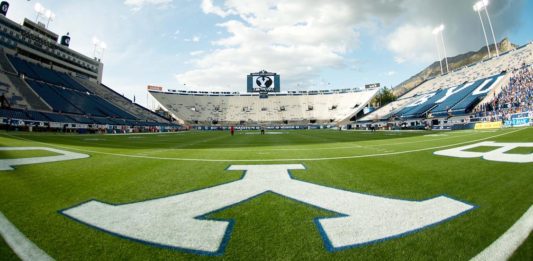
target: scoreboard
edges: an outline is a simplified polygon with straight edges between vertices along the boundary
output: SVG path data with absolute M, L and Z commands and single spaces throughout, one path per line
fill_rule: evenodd
M 253 92 L 257 93 L 280 92 L 280 75 L 263 70 L 256 73 L 252 73 L 247 76 L 247 92 L 251 93 Z
M 373 83 L 371 84 L 367 84 L 365 85 L 365 89 L 369 89 L 380 88 L 380 83 Z

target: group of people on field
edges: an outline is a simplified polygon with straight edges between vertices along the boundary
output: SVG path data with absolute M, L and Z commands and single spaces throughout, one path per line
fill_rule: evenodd
M 230 132 L 231 136 L 234 136 L 235 131 L 235 127 L 233 126 L 231 126 L 229 130 L 230 130 Z M 265 133 L 265 127 L 263 126 L 261 126 L 260 131 L 261 135 L 264 135 Z

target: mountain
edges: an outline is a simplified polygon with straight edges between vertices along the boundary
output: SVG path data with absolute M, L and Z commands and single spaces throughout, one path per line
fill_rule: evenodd
M 439 75 L 441 74 L 439 61 L 437 61 L 432 64 L 417 74 L 393 88 L 393 93 L 398 97 L 404 94 L 417 86 L 429 78 Z M 450 71 L 478 62 L 484 59 L 488 58 L 487 47 L 483 47 L 474 53 L 473 51 L 447 58 Z M 500 53 L 506 52 L 517 48 L 518 46 L 510 42 L 508 38 L 504 38 L 498 45 L 498 49 Z M 490 45 L 491 53 L 495 52 L 494 45 Z M 446 70 L 444 60 L 442 62 L 445 70 Z

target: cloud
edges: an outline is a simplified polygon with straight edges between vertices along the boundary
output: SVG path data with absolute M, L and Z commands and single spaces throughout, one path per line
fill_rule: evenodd
M 236 13 L 232 10 L 225 10 L 221 7 L 215 6 L 212 0 L 202 0 L 201 7 L 202 11 L 207 14 L 214 14 L 222 17 L 226 17 L 227 16 Z
M 313 0 L 302 0 L 284 1 L 280 0 L 258 1 L 248 1 L 226 0 L 219 7 L 210 0 L 205 0 L 200 4 L 204 13 L 216 15 L 227 20 L 217 25 L 226 30 L 228 36 L 213 41 L 214 51 L 205 55 L 200 59 L 190 61 L 194 68 L 175 76 L 179 81 L 192 88 L 215 89 L 230 87 L 235 90 L 242 90 L 245 83 L 245 74 L 264 69 L 281 73 L 284 84 L 300 84 L 304 85 L 320 75 L 321 71 L 326 68 L 338 68 L 343 66 L 347 54 L 359 47 L 360 35 L 356 26 L 373 19 L 388 21 L 400 10 L 399 1 L 391 2 L 386 0 L 370 2 L 366 1 L 341 0 L 332 2 Z
M 415 26 L 410 24 L 406 24 L 396 29 L 387 39 L 387 48 L 392 51 L 395 55 L 394 59 L 396 63 L 404 63 L 407 61 L 415 61 L 423 63 L 428 63 L 436 59 L 436 46 L 434 40 L 433 41 L 432 27 L 428 26 Z
M 472 6 L 476 1 L 452 0 L 407 0 L 403 3 L 404 11 L 397 19 L 403 21 L 386 37 L 387 43 L 387 49 L 393 52 L 395 61 L 399 63 L 417 63 L 426 64 L 437 59 L 437 48 L 431 32 L 433 28 L 442 23 L 446 26 L 444 32 L 444 39 L 448 56 L 453 56 L 468 51 L 477 50 L 484 45 L 482 30 L 478 15 L 473 11 Z M 520 22 L 519 14 L 524 7 L 526 0 L 493 0 L 488 7 L 494 28 L 497 42 L 510 33 Z
M 132 10 L 137 11 L 141 9 L 145 6 L 151 5 L 154 6 L 161 8 L 165 8 L 169 6 L 169 4 L 171 4 L 173 0 L 125 0 L 124 3 L 127 7 L 128 6 L 132 8 Z
M 191 57 L 192 56 L 197 56 L 201 55 L 205 53 L 205 51 L 201 50 L 197 50 L 199 51 L 193 51 L 189 53 Z
M 201 38 L 198 36 L 194 36 L 191 38 L 185 38 L 184 41 L 187 42 L 193 42 L 195 43 L 200 42 Z

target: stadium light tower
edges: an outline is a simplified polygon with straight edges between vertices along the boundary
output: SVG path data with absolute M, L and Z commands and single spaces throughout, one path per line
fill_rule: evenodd
M 96 57 L 96 50 L 99 43 L 100 42 L 98 38 L 94 37 L 93 36 L 92 41 L 94 48 L 93 52 L 93 56 Z
M 100 55 L 100 59 L 104 58 L 103 57 L 104 52 L 107 47 L 107 44 L 96 37 L 92 37 L 92 42 L 94 46 L 93 57 L 94 55 L 95 59 L 98 52 Z
M 55 14 L 50 10 L 46 10 L 45 15 L 45 17 L 49 20 L 47 21 L 47 25 L 46 27 L 48 28 L 50 22 L 54 20 L 55 18 Z
M 107 47 L 107 44 L 104 42 L 100 42 L 101 54 L 100 59 L 103 60 L 104 53 Z
M 38 20 L 40 16 L 45 14 L 46 10 L 42 4 L 38 3 L 37 2 L 34 6 L 34 10 L 37 14 L 35 22 L 38 22 Z
M 486 6 L 483 0 L 476 2 L 473 7 L 474 11 L 475 11 L 478 13 L 479 17 L 482 27 L 486 43 L 486 45 L 489 57 L 491 57 L 491 54 L 487 36 L 483 20 L 481 14 L 481 10 L 486 7 Z M 486 1 L 487 3 L 488 5 L 488 1 Z
M 443 34 L 445 27 L 443 24 L 441 24 L 433 30 L 433 34 L 437 35 L 440 34 L 441 43 L 442 43 L 443 52 L 446 68 L 446 72 L 449 73 L 449 68 L 446 51 L 444 39 Z
M 440 51 L 438 38 L 437 34 L 439 33 L 438 28 L 435 28 L 432 33 L 433 33 L 437 50 L 439 64 L 440 64 L 441 75 L 445 73 L 443 73 L 443 68 L 441 55 Z
M 495 35 L 490 17 L 487 6 L 489 5 L 489 0 L 481 0 L 477 3 L 479 3 L 479 7 L 485 10 L 485 13 L 487 17 L 487 19 L 489 23 L 489 28 L 490 28 L 494 43 L 496 54 L 496 56 L 499 56 L 499 52 Z

